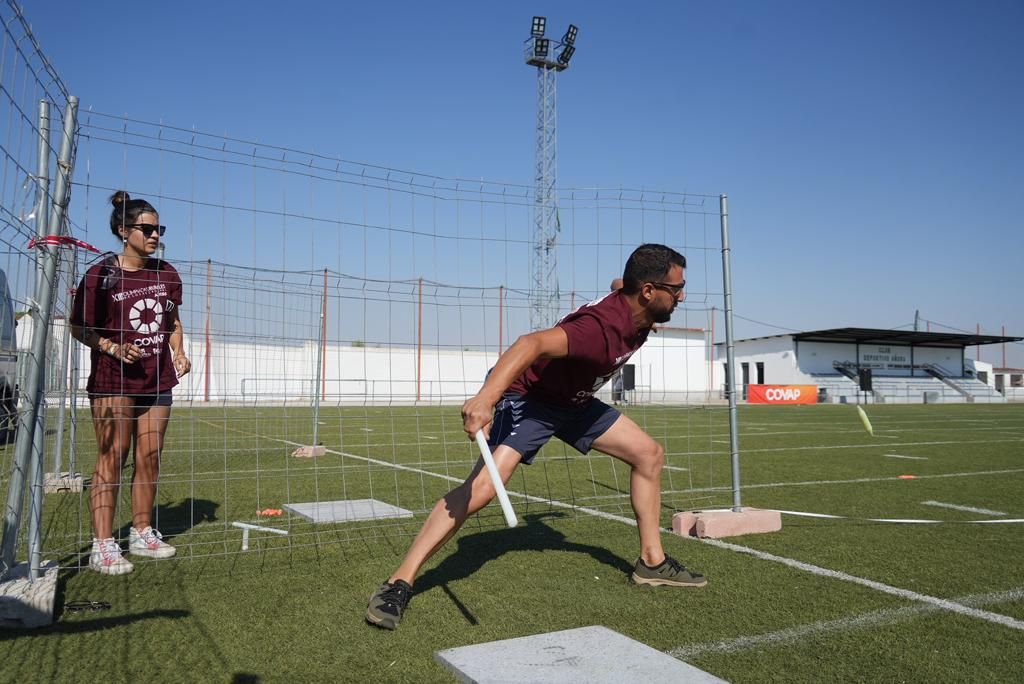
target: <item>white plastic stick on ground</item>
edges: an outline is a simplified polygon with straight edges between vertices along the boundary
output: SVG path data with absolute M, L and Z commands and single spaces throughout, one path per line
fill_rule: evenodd
M 872 425 L 866 413 L 859 404 L 856 407 L 861 421 L 863 424 L 867 432 L 872 436 L 874 436 L 873 429 Z
M 498 499 L 505 517 L 508 527 L 515 527 L 518 522 L 503 483 L 499 472 L 495 464 L 488 444 L 482 430 L 478 430 L 475 435 L 477 444 L 497 494 Z

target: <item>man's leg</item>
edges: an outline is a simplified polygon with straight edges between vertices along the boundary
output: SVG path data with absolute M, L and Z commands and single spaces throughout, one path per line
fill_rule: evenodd
M 465 482 L 438 500 L 399 567 L 388 581 L 402 580 L 412 585 L 423 564 L 437 552 L 458 530 L 468 518 L 488 504 L 496 494 L 491 478 L 485 469 L 482 459 L 478 459 L 477 464 Z M 493 457 L 503 482 L 507 483 L 520 461 L 521 455 L 510 447 L 502 445 L 494 450 Z
M 437 502 L 395 573 L 370 596 L 365 619 L 371 624 L 391 630 L 396 628 L 412 595 L 412 585 L 423 564 L 439 550 L 458 530 L 469 516 L 478 511 L 494 498 L 495 491 L 489 475 L 485 470 L 483 462 L 480 458 L 470 475 L 463 484 L 451 491 Z M 493 457 L 503 482 L 507 482 L 520 461 L 520 454 L 510 447 L 502 445 L 494 450 Z
M 592 443 L 592 448 L 626 462 L 631 468 L 630 481 L 630 492 L 631 502 L 638 525 L 642 560 L 649 566 L 656 566 L 664 561 L 665 557 L 660 538 L 660 496 L 661 474 L 665 461 L 663 447 L 648 435 L 632 420 L 621 414 L 612 425 Z
M 620 415 L 613 424 L 592 443 L 593 448 L 617 458 L 631 466 L 631 501 L 637 521 L 640 536 L 641 556 L 634 567 L 631 579 L 637 584 L 654 586 L 701 587 L 708 583 L 702 574 L 687 570 L 681 563 L 665 554 L 660 541 L 660 479 L 665 460 L 663 448 L 628 417 Z

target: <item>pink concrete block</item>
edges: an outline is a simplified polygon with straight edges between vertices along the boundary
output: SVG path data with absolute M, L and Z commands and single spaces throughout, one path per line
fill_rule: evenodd
M 782 528 L 781 514 L 776 511 L 744 508 L 737 512 L 726 510 L 683 512 L 676 514 L 673 518 L 673 531 L 683 536 L 695 536 L 703 538 L 720 538 L 748 534 L 774 532 Z
M 675 534 L 682 536 L 696 536 L 697 512 L 679 512 L 674 515 L 672 521 L 672 529 Z
M 303 446 L 296 449 L 290 454 L 294 457 L 305 458 L 319 457 L 325 455 L 326 451 L 326 447 L 319 445 L 314 446 Z

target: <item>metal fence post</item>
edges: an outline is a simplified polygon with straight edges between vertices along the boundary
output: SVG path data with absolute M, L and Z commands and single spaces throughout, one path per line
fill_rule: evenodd
M 32 313 L 33 317 L 32 353 L 27 359 L 29 368 L 26 378 L 25 408 L 24 419 L 20 423 L 16 443 L 15 456 L 4 514 L 2 547 L 0 545 L 0 579 L 7 577 L 14 567 L 24 498 L 25 474 L 33 453 L 37 453 L 37 461 L 33 466 L 33 507 L 30 519 L 30 578 L 38 577 L 39 561 L 41 550 L 42 464 L 38 461 L 42 456 L 42 445 L 33 445 L 35 431 L 45 388 L 45 357 L 58 261 L 57 254 L 59 247 L 52 245 L 41 245 L 44 277 L 39 281 Z M 47 235 L 56 235 L 64 220 L 73 164 L 73 145 L 78 104 L 78 98 L 71 96 L 64 113 L 64 127 L 59 154 L 52 212 L 49 217 Z
M 324 268 L 323 277 L 323 288 L 318 336 L 316 370 L 313 391 L 314 406 L 312 447 L 319 444 L 319 422 L 320 404 L 323 380 L 324 348 L 326 341 L 326 315 L 328 291 L 328 270 Z
M 739 451 L 739 437 L 735 385 L 734 379 L 735 367 L 733 332 L 733 316 L 728 225 L 727 195 L 720 195 L 720 209 L 722 252 L 724 307 L 727 365 L 728 371 L 725 375 L 726 391 L 728 396 L 729 412 L 730 446 L 733 495 L 733 511 L 740 512 L 741 505 Z

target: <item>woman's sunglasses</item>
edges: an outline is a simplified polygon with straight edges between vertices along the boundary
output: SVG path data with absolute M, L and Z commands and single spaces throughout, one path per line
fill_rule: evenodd
M 151 237 L 154 233 L 161 237 L 165 234 L 166 226 L 162 225 L 143 223 L 138 223 L 134 224 L 125 224 L 125 227 L 134 228 L 140 230 L 144 235 L 147 238 Z

